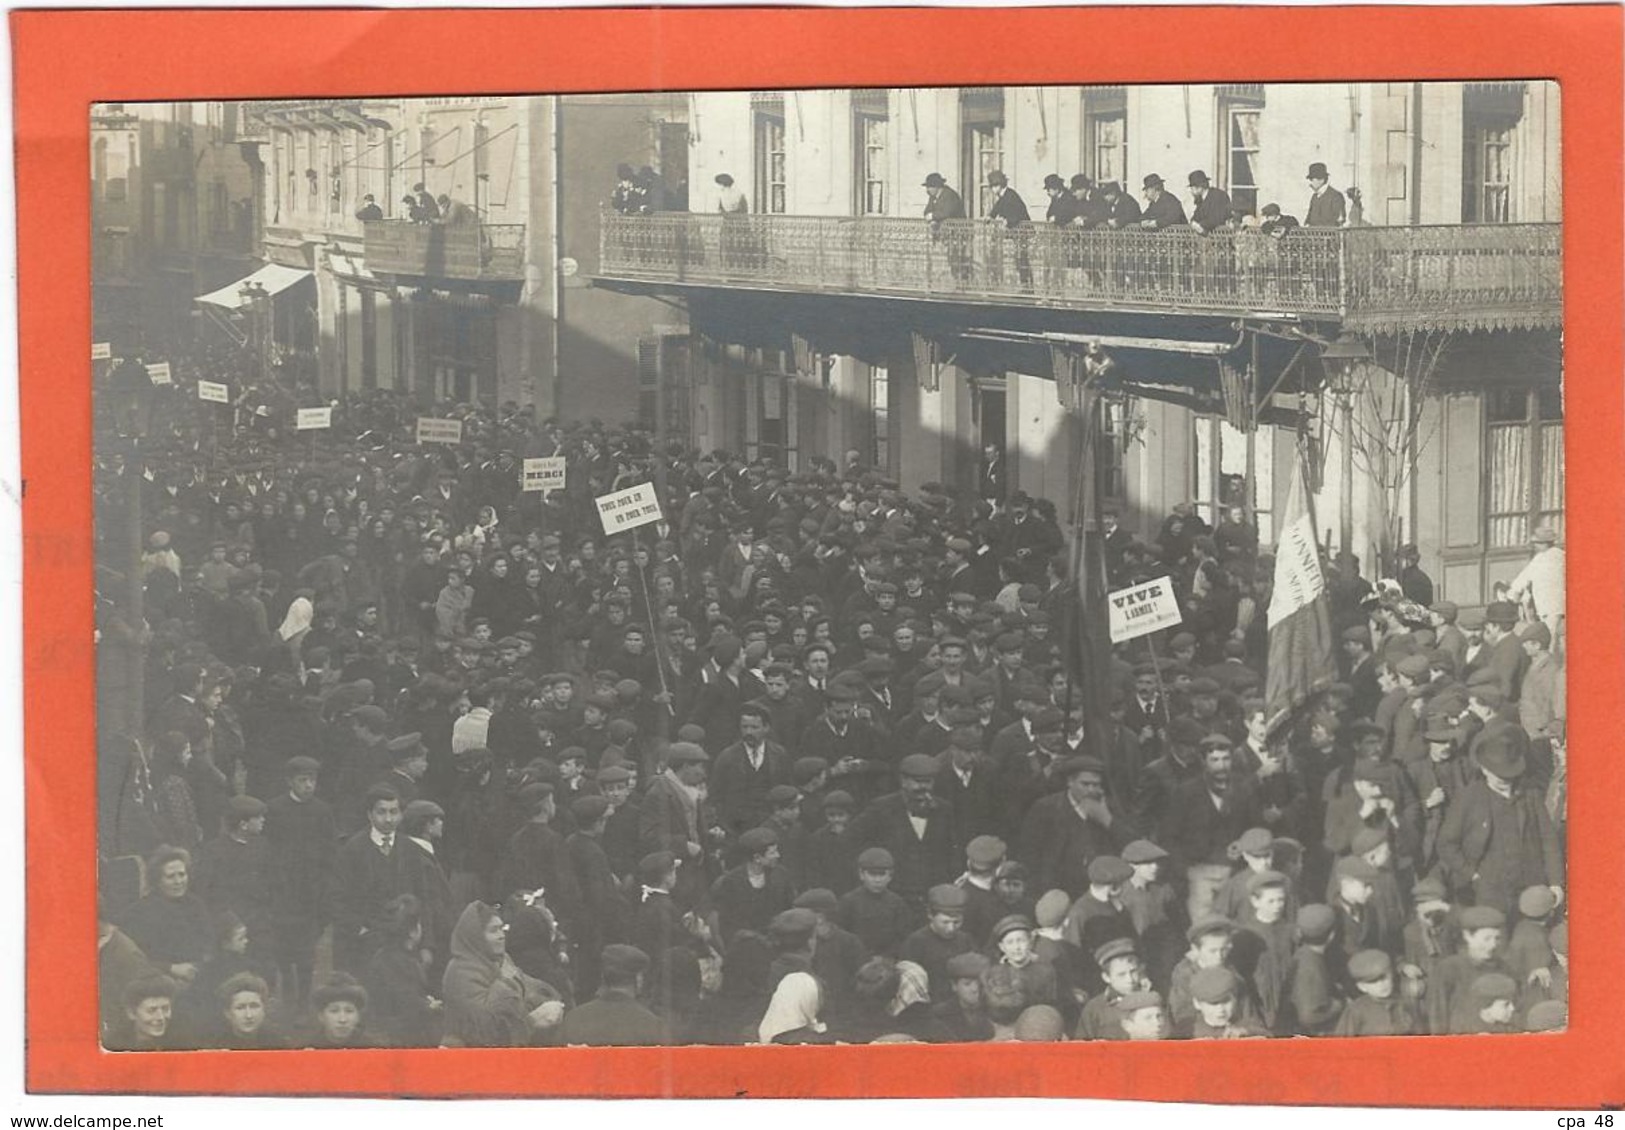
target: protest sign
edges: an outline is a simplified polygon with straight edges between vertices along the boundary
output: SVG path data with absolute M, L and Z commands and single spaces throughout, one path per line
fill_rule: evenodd
M 566 486 L 566 459 L 562 455 L 552 457 L 526 458 L 523 463 L 521 482 L 523 492 L 546 491 L 562 489 Z
M 663 516 L 652 483 L 645 483 L 595 499 L 606 535 L 632 530 L 649 523 L 661 521 Z
M 1114 644 L 1137 638 L 1182 623 L 1182 617 L 1170 578 L 1166 576 L 1108 594 L 1109 635 Z
M 461 420 L 421 417 L 417 419 L 416 442 L 420 444 L 431 443 L 458 444 L 462 442 L 463 424 Z

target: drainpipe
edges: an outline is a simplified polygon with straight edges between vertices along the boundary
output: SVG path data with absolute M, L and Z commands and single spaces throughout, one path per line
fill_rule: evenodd
M 1422 223 L 1422 129 L 1423 113 L 1422 104 L 1424 84 L 1416 81 L 1412 84 L 1411 103 L 1411 128 L 1410 213 L 1409 222 L 1413 227 Z

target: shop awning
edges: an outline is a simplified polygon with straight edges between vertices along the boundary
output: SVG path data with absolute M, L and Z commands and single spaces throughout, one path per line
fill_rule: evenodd
M 248 284 L 259 284 L 273 297 L 312 275 L 312 271 L 289 267 L 273 263 L 265 265 L 246 277 L 232 284 L 196 298 L 197 302 L 232 310 L 242 309 L 247 304 L 240 292 Z

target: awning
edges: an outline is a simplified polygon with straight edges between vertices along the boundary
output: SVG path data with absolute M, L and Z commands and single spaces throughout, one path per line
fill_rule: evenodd
M 197 302 L 232 310 L 242 309 L 247 303 L 240 292 L 248 284 L 257 284 L 263 287 L 269 295 L 275 296 L 312 275 L 312 271 L 283 266 L 278 264 L 267 264 L 245 278 L 214 291 L 196 298 Z

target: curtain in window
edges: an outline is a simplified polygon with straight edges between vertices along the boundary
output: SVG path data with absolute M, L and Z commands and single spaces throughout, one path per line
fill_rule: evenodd
M 1541 522 L 1552 524 L 1561 538 L 1563 531 L 1563 518 L 1565 485 L 1564 476 L 1564 424 L 1560 423 L 1543 423 L 1541 431 L 1541 488 L 1539 504 Z
M 1489 498 L 1489 543 L 1491 547 L 1521 546 L 1527 541 L 1531 491 L 1529 450 L 1530 430 L 1526 425 L 1503 425 L 1489 428 L 1490 493 Z

